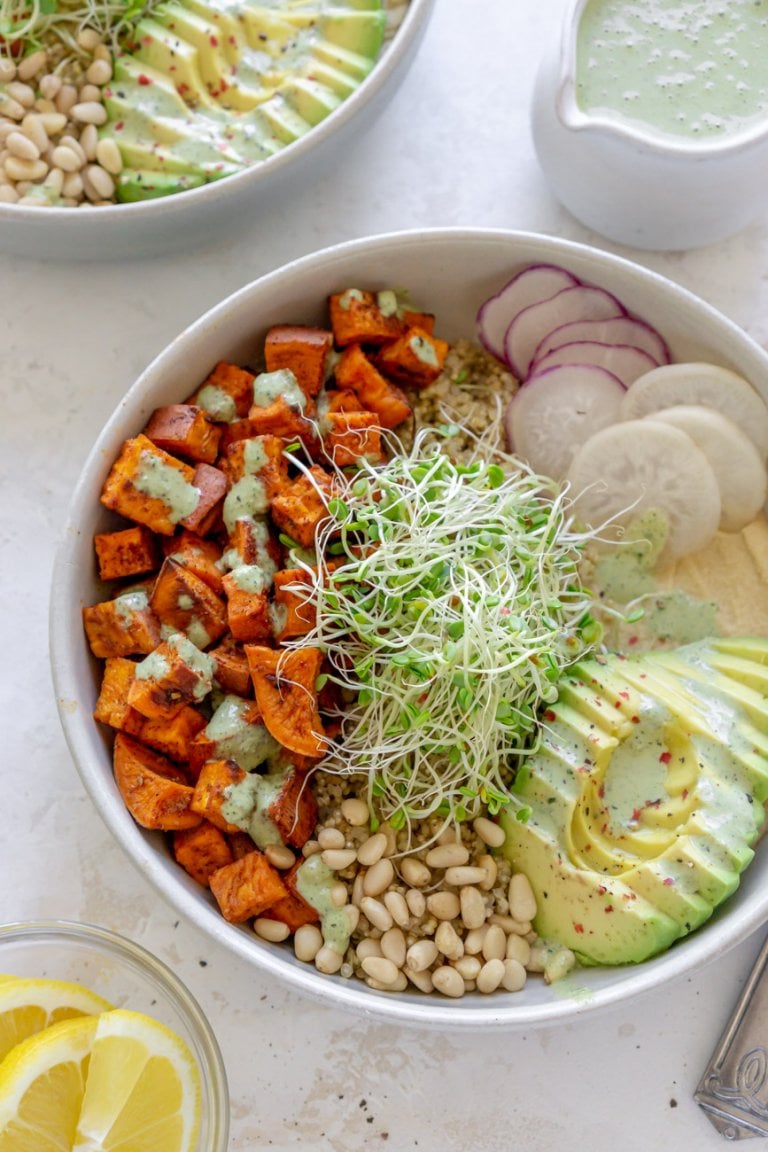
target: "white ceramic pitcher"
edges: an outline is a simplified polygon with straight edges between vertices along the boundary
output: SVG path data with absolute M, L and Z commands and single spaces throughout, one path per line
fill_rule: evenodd
M 612 240 L 638 248 L 680 250 L 720 241 L 746 226 L 762 214 L 768 217 L 768 115 L 737 132 L 705 138 L 689 138 L 664 133 L 627 120 L 586 112 L 576 102 L 576 46 L 580 19 L 589 0 L 570 0 L 564 21 L 561 40 L 541 63 L 534 91 L 532 107 L 532 133 L 540 164 L 556 196 L 577 219 Z

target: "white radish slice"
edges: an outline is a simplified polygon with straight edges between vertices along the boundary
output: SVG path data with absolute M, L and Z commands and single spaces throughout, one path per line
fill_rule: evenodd
M 521 387 L 509 403 L 504 417 L 510 451 L 526 461 L 533 471 L 559 481 L 565 477 L 576 449 L 598 430 L 616 422 L 624 390 L 620 382 L 606 370 L 585 365 L 555 367 L 532 378 Z
M 717 410 L 734 422 L 751 438 L 764 460 L 768 455 L 768 408 L 754 388 L 741 376 L 720 366 L 707 363 L 692 362 L 662 366 L 639 378 L 628 390 L 622 402 L 621 419 L 626 420 L 640 419 L 661 409 L 683 404 L 702 404 Z
M 617 423 L 598 431 L 577 450 L 568 473 L 576 513 L 605 539 L 620 538 L 620 529 L 650 510 L 660 511 L 669 524 L 669 532 L 661 554 L 661 561 L 665 563 L 702 548 L 712 539 L 719 525 L 721 510 L 720 491 L 716 476 L 705 455 L 684 432 L 673 426 L 651 418 Z
M 541 264 L 527 267 L 512 279 L 497 293 L 486 300 L 479 309 L 476 320 L 478 336 L 481 343 L 491 354 L 504 361 L 504 337 L 509 324 L 519 312 L 535 303 L 548 299 L 564 289 L 578 285 L 578 279 L 565 269 L 555 265 Z
M 626 315 L 624 308 L 614 296 L 599 288 L 583 285 L 579 285 L 562 290 L 553 297 L 523 309 L 511 322 L 506 332 L 504 344 L 505 359 L 515 373 L 522 379 L 526 377 L 535 352 L 540 343 L 550 332 L 566 323 L 584 320 L 605 319 L 616 316 Z
M 681 405 L 659 411 L 647 419 L 662 421 L 684 432 L 705 454 L 717 478 L 720 490 L 722 507 L 719 528 L 726 532 L 738 532 L 753 520 L 761 510 L 768 494 L 768 474 L 756 446 L 737 425 L 714 409 L 699 405 Z
M 619 316 L 603 320 L 575 321 L 561 326 L 548 334 L 536 350 L 535 359 L 539 359 L 554 349 L 566 344 L 581 341 L 595 341 L 607 344 L 630 345 L 640 348 L 649 354 L 658 366 L 668 363 L 670 359 L 670 353 L 665 340 L 658 331 L 645 322 L 630 316 Z
M 636 379 L 654 369 L 657 365 L 651 356 L 641 349 L 628 345 L 603 344 L 591 341 L 579 341 L 559 347 L 532 361 L 529 377 L 531 379 L 541 371 L 560 365 L 571 364 L 591 364 L 605 369 L 618 378 L 624 388 L 629 387 Z

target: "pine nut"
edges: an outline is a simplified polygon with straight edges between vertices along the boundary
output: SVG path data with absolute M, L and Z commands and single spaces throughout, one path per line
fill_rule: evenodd
M 112 57 L 108 48 L 104 43 L 99 43 L 93 50 L 93 57 L 97 60 L 105 60 L 111 63 Z
M 63 134 L 60 138 L 59 144 L 69 147 L 81 160 L 82 164 L 85 164 L 87 158 L 79 140 L 74 136 L 70 134 Z
M 98 165 L 90 165 L 86 171 L 89 180 L 101 199 L 109 201 L 114 194 L 115 190 L 115 185 L 111 176 L 102 168 Z
M 527 978 L 527 974 L 525 969 L 516 959 L 506 959 L 504 962 L 504 976 L 502 981 L 502 985 L 505 990 L 512 992 L 521 990 L 525 985 Z
M 449 921 L 442 921 L 437 928 L 434 939 L 439 952 L 443 954 L 448 960 L 458 960 L 464 953 L 464 944 Z
M 490 922 L 498 925 L 503 929 L 506 934 L 513 934 L 523 936 L 529 935 L 531 929 L 531 925 L 529 921 L 519 921 L 510 916 L 497 913 L 493 913 L 489 918 Z
M 77 45 L 87 52 L 94 52 L 97 47 L 102 43 L 99 33 L 95 29 L 85 28 L 79 31 L 77 35 Z
M 361 964 L 367 957 L 379 957 L 383 956 L 380 944 L 378 940 L 371 938 L 364 938 L 357 946 L 355 950 L 356 955 Z
M 499 825 L 485 817 L 480 816 L 475 819 L 472 826 L 475 832 L 489 847 L 500 848 L 504 843 L 506 837 L 504 831 Z
M 523 967 L 527 967 L 531 953 L 531 949 L 530 945 L 523 937 L 515 935 L 511 935 L 507 937 L 506 950 L 506 959 L 516 959 Z
M 343 908 L 344 914 L 347 921 L 349 934 L 351 936 L 353 932 L 357 929 L 360 917 L 360 909 L 351 904 L 345 904 Z
M 61 89 L 63 83 L 60 76 L 54 73 L 50 73 L 40 78 L 39 84 L 39 90 L 43 98 L 47 100 L 53 100 Z
M 0 184 L 0 203 L 12 204 L 17 202 L 19 198 L 18 194 L 14 187 L 11 185 Z
M 530 958 L 526 966 L 527 971 L 536 973 L 544 971 L 550 955 L 550 948 L 544 941 L 538 940 L 531 944 Z
M 58 111 L 37 112 L 37 119 L 39 120 L 49 137 L 57 136 L 63 130 L 67 123 L 67 117 Z
M 96 159 L 96 153 L 98 145 L 98 130 L 94 124 L 88 122 L 80 133 L 79 140 L 80 144 L 87 159 L 92 162 Z
M 264 850 L 265 855 L 272 866 L 280 870 L 286 870 L 292 867 L 295 862 L 296 858 L 294 854 L 288 846 L 281 843 L 268 844 Z
M 356 856 L 355 849 L 326 849 L 321 852 L 321 857 L 324 863 L 330 868 L 335 871 L 344 870 L 354 863 Z
M 476 929 L 481 927 L 486 919 L 486 907 L 484 898 L 477 888 L 470 886 L 461 888 L 459 895 L 461 917 L 466 929 Z
M 270 942 L 278 943 L 287 939 L 290 934 L 290 929 L 287 924 L 280 921 L 267 918 L 258 918 L 254 920 L 253 926 L 256 933 L 260 938 Z
M 508 893 L 509 913 L 515 919 L 521 921 L 531 921 L 535 918 L 537 910 L 536 900 L 528 877 L 522 873 L 516 873 L 510 878 Z
M 476 981 L 479 973 L 482 967 L 481 961 L 475 956 L 463 955 L 453 962 L 453 965 L 465 981 Z
M 7 175 L 17 181 L 37 181 L 43 178 L 48 172 L 48 166 L 46 162 L 40 159 L 36 160 L 25 160 L 10 154 L 6 159 L 4 165 Z
M 423 892 L 415 888 L 407 890 L 405 894 L 406 903 L 410 912 L 414 917 L 419 918 L 424 915 L 426 908 L 426 898 Z
M 47 52 L 44 50 L 39 50 L 25 57 L 17 64 L 16 71 L 19 80 L 26 82 L 33 78 L 47 65 L 48 61 Z
M 423 993 L 428 994 L 433 991 L 433 983 L 431 973 L 427 970 L 416 970 L 410 967 L 406 966 L 403 971 L 408 980 Z
M 486 873 L 483 868 L 465 865 L 450 867 L 445 871 L 444 878 L 445 883 L 454 886 L 474 885 L 485 881 L 486 877 Z
M 488 924 L 484 924 L 478 928 L 468 931 L 464 938 L 464 943 L 465 953 L 474 955 L 482 952 L 482 946 L 487 930 Z
M 502 929 L 497 925 L 490 925 L 484 939 L 482 949 L 482 953 L 486 960 L 490 960 L 495 959 L 504 960 L 506 956 L 506 938 Z
M 10 121 L 0 120 L 0 148 L 3 148 L 7 137 L 14 132 L 18 131 L 18 125 Z
M 294 934 L 293 944 L 296 958 L 305 962 L 313 962 L 323 943 L 322 933 L 319 928 L 313 924 L 300 925 Z
M 408 925 L 410 918 L 410 914 L 407 903 L 404 896 L 399 892 L 393 890 L 383 894 L 383 902 L 392 916 L 394 922 L 402 928 Z
M 35 192 L 23 196 L 16 202 L 20 205 L 42 207 L 52 207 L 51 201 L 44 195 L 39 192 Z
M 360 911 L 373 926 L 384 932 L 393 926 L 393 920 L 385 905 L 373 897 L 367 895 L 362 898 L 360 905 Z
M 13 155 L 25 160 L 36 160 L 40 158 L 41 151 L 33 141 L 26 135 L 21 132 L 17 131 L 9 134 L 6 140 L 5 145 L 8 151 Z
M 79 103 L 94 102 L 101 103 L 102 95 L 100 88 L 96 85 L 92 83 L 86 83 L 79 89 Z
M 344 849 L 346 846 L 346 839 L 342 831 L 332 827 L 322 829 L 317 835 L 317 839 L 321 849 Z
M 342 965 L 343 961 L 343 956 L 338 952 L 324 944 L 317 953 L 314 959 L 316 968 L 323 974 L 334 974 L 338 972 Z
M 404 965 L 406 956 L 406 939 L 400 927 L 393 927 L 382 934 L 380 944 L 383 955 L 399 968 Z
M 426 901 L 426 905 L 431 914 L 439 920 L 452 920 L 458 917 L 460 910 L 459 898 L 455 893 L 446 891 L 434 893 L 428 896 Z
M 77 90 L 74 85 L 63 83 L 55 98 L 55 103 L 57 111 L 68 116 L 78 97 Z
M 364 894 L 363 887 L 363 873 L 358 873 L 354 878 L 350 900 L 353 906 L 359 907 Z
M 505 966 L 503 960 L 494 958 L 486 962 L 481 969 L 477 977 L 476 985 L 478 991 L 484 994 L 488 994 L 494 992 L 502 982 L 505 976 Z
M 320 846 L 317 840 L 309 839 L 302 847 L 302 856 L 306 859 L 320 852 Z
M 342 802 L 340 810 L 343 818 L 353 827 L 362 827 L 368 824 L 370 816 L 368 806 L 366 802 L 359 798 L 352 797 L 346 799 Z
M 363 960 L 361 965 L 364 972 L 372 978 L 385 985 L 391 985 L 397 980 L 399 973 L 398 967 L 389 959 L 385 956 L 377 957 L 370 956 Z
M 389 859 L 384 858 L 375 863 L 365 874 L 363 882 L 363 890 L 367 896 L 379 896 L 388 888 L 394 879 L 394 866 Z
M 12 120 L 20 121 L 24 115 L 26 111 L 25 107 L 5 93 L 0 92 L 0 114 Z
M 420 888 L 424 887 L 430 883 L 432 878 L 429 868 L 422 862 L 412 857 L 406 857 L 401 861 L 400 870 L 403 878 L 408 885 L 414 888 Z
M 33 107 L 36 98 L 34 89 L 29 85 L 17 80 L 11 82 L 6 85 L 6 92 L 8 96 L 26 109 Z M 17 67 L 17 76 L 18 74 L 18 65 Z
M 369 837 L 359 848 L 357 853 L 357 857 L 360 864 L 366 867 L 370 867 L 376 864 L 384 855 L 387 845 L 387 838 L 384 834 L 379 832 Z
M 431 967 L 438 956 L 438 947 L 434 941 L 423 937 L 408 948 L 406 954 L 406 966 L 414 971 L 419 972 Z
M 332 886 L 330 895 L 331 897 L 331 902 L 335 908 L 339 908 L 343 907 L 347 904 L 348 896 L 348 892 L 346 887 L 342 882 L 337 882 Z
M 107 114 L 106 110 L 102 104 L 93 100 L 91 101 L 79 102 L 74 103 L 70 109 L 70 113 L 73 119 L 83 124 L 91 124 L 99 126 L 104 124 L 107 118 Z
M 102 87 L 108 83 L 112 78 L 113 72 L 112 67 L 109 61 L 104 59 L 94 59 L 85 72 L 85 77 L 89 84 Z
M 391 984 L 385 984 L 380 982 L 369 976 L 365 980 L 366 984 L 374 990 L 385 992 L 399 992 L 404 991 L 407 987 L 407 979 L 403 973 L 398 973 L 396 980 Z
M 496 883 L 498 872 L 498 868 L 495 858 L 489 854 L 484 854 L 478 859 L 477 863 L 478 867 L 482 868 L 485 874 L 484 879 L 478 882 L 478 887 L 483 891 L 491 891 Z
M 21 123 L 21 130 L 37 148 L 40 154 L 44 153 L 48 148 L 50 144 L 49 138 L 41 117 L 38 113 L 28 113 L 23 119 Z
M 51 157 L 54 165 L 60 168 L 65 172 L 70 173 L 78 171 L 84 166 L 79 157 L 70 146 L 61 144 L 54 148 Z
M 440 966 L 432 974 L 433 987 L 445 996 L 453 998 L 461 998 L 465 992 L 464 981 L 459 972 L 449 966 Z
M 462 844 L 453 842 L 448 844 L 436 846 L 428 852 L 425 859 L 428 867 L 433 868 L 447 868 L 466 864 L 469 858 L 469 850 Z
M 65 197 L 71 197 L 79 200 L 83 194 L 83 184 L 82 179 L 78 172 L 72 172 L 65 176 L 62 187 L 62 192 Z
M 42 186 L 51 197 L 57 197 L 62 193 L 64 180 L 64 174 L 60 168 L 54 168 L 49 171 L 44 180 Z
M 566 976 L 572 969 L 576 963 L 576 959 L 574 953 L 570 949 L 563 947 L 556 952 L 544 967 L 544 979 L 546 983 L 550 984 Z
M 13 81 L 16 76 L 16 66 L 10 59 L 0 56 L 0 83 L 5 84 Z

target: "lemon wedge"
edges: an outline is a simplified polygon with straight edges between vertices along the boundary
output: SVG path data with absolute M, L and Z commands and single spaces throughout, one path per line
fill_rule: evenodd
M 0 1061 L 4 1058 L 16 1044 L 58 1021 L 85 1015 L 94 1015 L 111 1009 L 112 1005 L 102 998 L 79 984 L 43 978 L 28 978 L 0 975 Z
M 54 1024 L 17 1045 L 0 1065 L 0 1152 L 193 1152 L 200 1118 L 200 1080 L 195 1059 L 182 1039 L 159 1022 L 140 1013 L 117 1009 Z

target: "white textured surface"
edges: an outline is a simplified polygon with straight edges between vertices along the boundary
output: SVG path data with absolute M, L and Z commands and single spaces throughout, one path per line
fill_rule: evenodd
M 418 1034 L 342 1016 L 303 1000 L 219 951 L 175 919 L 108 837 L 82 788 L 65 747 L 53 702 L 47 662 L 47 600 L 56 530 L 92 439 L 136 374 L 184 325 L 241 284 L 293 257 L 348 237 L 402 228 L 453 224 L 532 229 L 602 243 L 559 210 L 545 187 L 528 140 L 528 98 L 541 45 L 557 33 L 560 0 L 438 0 L 436 15 L 410 76 L 373 131 L 334 169 L 215 251 L 191 242 L 189 255 L 118 265 L 47 265 L 0 257 L 0 598 L 3 834 L 0 843 L 0 920 L 56 915 L 95 921 L 131 935 L 174 966 L 213 1018 L 228 1067 L 232 1097 L 232 1150 L 343 1152 L 376 1149 L 464 1152 L 470 1150 L 637 1152 L 666 1147 L 679 1152 L 713 1152 L 724 1145 L 690 1097 L 760 944 L 754 937 L 704 971 L 657 994 L 567 1027 L 491 1037 Z M 671 256 L 623 251 L 699 293 L 765 343 L 768 338 L 768 208 L 763 222 L 719 247 Z

